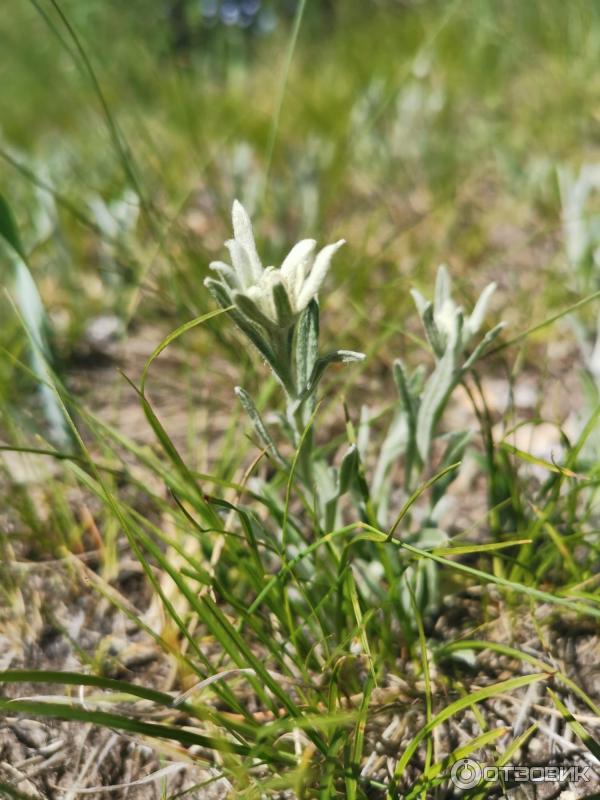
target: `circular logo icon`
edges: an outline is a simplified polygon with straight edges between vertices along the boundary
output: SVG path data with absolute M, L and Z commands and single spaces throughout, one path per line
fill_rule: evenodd
M 482 778 L 482 769 L 478 762 L 467 758 L 463 758 L 456 762 L 453 766 L 450 775 L 452 783 L 459 789 L 468 789 L 473 788 L 479 784 Z

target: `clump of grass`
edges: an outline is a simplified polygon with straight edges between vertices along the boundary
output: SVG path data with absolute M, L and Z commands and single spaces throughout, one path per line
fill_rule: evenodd
M 469 743 L 437 759 L 431 744 L 434 732 L 450 718 L 493 698 L 551 678 L 593 707 L 593 702 L 573 682 L 540 659 L 530 663 L 535 671 L 496 682 L 434 708 L 431 670 L 458 652 L 451 644 L 440 648 L 431 638 L 431 623 L 443 600 L 440 575 L 496 585 L 509 600 L 543 602 L 554 608 L 598 618 L 600 609 L 594 599 L 571 583 L 552 593 L 538 586 L 543 574 L 566 549 L 569 580 L 582 577 L 571 542 L 563 544 L 555 527 L 581 510 L 577 456 L 583 439 L 571 449 L 564 466 L 541 463 L 551 474 L 539 491 L 545 505 L 528 514 L 518 471 L 503 462 L 482 414 L 482 433 L 490 448 L 482 467 L 492 484 L 490 516 L 512 502 L 513 514 L 498 522 L 497 539 L 484 543 L 456 543 L 440 525 L 438 511 L 469 445 L 471 431 L 446 431 L 442 414 L 458 384 L 477 379 L 474 369 L 502 328 L 500 324 L 479 337 L 493 285 L 487 288 L 468 316 L 452 298 L 449 274 L 443 266 L 438 272 L 433 302 L 414 292 L 435 367 L 410 374 L 399 360 L 392 366 L 399 394 L 374 470 L 366 446 L 370 414 L 356 424 L 346 419 L 345 446 L 329 447 L 320 434 L 320 394 L 327 369 L 334 363 L 362 361 L 359 352 L 321 350 L 319 292 L 339 243 L 316 253 L 313 239 L 296 244 L 279 268 L 262 267 L 248 216 L 239 203 L 233 210 L 234 239 L 228 242 L 232 263 L 213 263 L 217 277 L 206 284 L 222 308 L 183 324 L 158 345 L 146 363 L 139 388 L 132 383 L 160 449 L 158 454 L 142 448 L 80 407 L 76 410 L 90 437 L 102 443 L 103 459 L 93 456 L 64 405 L 62 409 L 81 452 L 78 456 L 55 452 L 86 491 L 97 498 L 125 536 L 168 620 L 159 632 L 137 622 L 175 664 L 183 692 L 167 693 L 98 675 L 41 671 L 9 671 L 0 675 L 2 681 L 95 687 L 103 691 L 97 704 L 34 698 L 0 701 L 4 711 L 88 722 L 191 748 L 198 763 L 218 764 L 218 772 L 240 797 L 258 797 L 285 790 L 299 797 L 415 796 L 445 781 L 453 761 L 480 750 L 507 732 L 482 730 Z M 245 389 L 236 390 L 255 434 L 255 456 L 239 481 L 196 473 L 170 438 L 148 396 L 147 385 L 154 362 L 180 335 L 223 314 L 233 321 L 253 359 L 258 354 L 276 376 L 286 407 L 267 417 Z M 409 733 L 390 770 L 372 775 L 366 765 L 377 715 L 384 713 L 377 693 L 387 689 L 394 702 L 405 708 L 420 697 L 424 703 L 422 723 Z M 122 452 L 167 487 L 168 497 L 135 480 Z M 408 681 L 400 691 L 388 682 L 398 667 L 398 647 L 410 652 Z M 136 487 L 156 513 L 142 513 L 121 495 L 123 480 Z M 542 531 L 550 532 L 551 549 L 532 557 Z M 129 709 L 104 710 L 125 697 L 130 699 Z M 470 641 L 464 648 L 475 652 L 489 643 Z M 514 533 L 505 527 L 506 518 L 518 525 Z M 102 581 L 95 585 L 114 602 Z M 497 501 L 500 482 L 508 494 Z M 505 557 L 519 548 L 515 561 Z

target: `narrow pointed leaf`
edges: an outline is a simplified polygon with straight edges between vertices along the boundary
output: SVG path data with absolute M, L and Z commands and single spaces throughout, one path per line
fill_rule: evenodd
M 245 294 L 238 292 L 233 292 L 233 299 L 235 304 L 241 312 L 252 321 L 260 325 L 266 330 L 271 330 L 275 323 L 268 317 L 264 313 L 252 299 Z
M 435 322 L 434 315 L 434 308 L 432 303 L 428 302 L 424 309 L 422 316 L 422 320 L 425 330 L 427 338 L 434 353 L 438 358 L 442 356 L 444 352 L 444 342 Z
M 297 382 L 300 392 L 305 391 L 316 362 L 318 354 L 319 322 L 319 307 L 317 302 L 313 299 L 300 316 L 297 329 L 296 350 Z
M 479 343 L 462 367 L 463 372 L 471 368 L 483 354 L 487 348 L 497 337 L 504 328 L 506 323 L 501 322 L 489 331 Z
M 434 306 L 439 309 L 450 299 L 451 287 L 451 282 L 447 267 L 443 264 L 439 266 L 436 277 L 434 300 Z
M 319 358 L 316 362 L 311 375 L 307 389 L 308 394 L 314 391 L 321 379 L 327 367 L 334 363 L 346 363 L 359 362 L 364 360 L 366 356 L 362 353 L 344 350 L 337 350 L 329 353 Z
M 22 244 L 15 220 L 9 205 L 4 196 L 0 194 L 0 235 L 13 249 L 20 257 L 21 259 L 26 260 L 26 256 L 24 248 Z
M 286 462 L 280 454 L 264 423 L 260 414 L 249 394 L 241 387 L 237 386 L 234 391 L 239 398 L 260 440 L 277 463 L 284 468 L 286 467 Z
M 419 454 L 423 462 L 427 463 L 431 441 L 435 425 L 441 413 L 455 381 L 455 358 L 453 349 L 449 343 L 445 353 L 436 366 L 425 387 L 418 413 L 416 431 L 416 441 Z
M 359 477 L 358 473 L 359 465 L 359 454 L 356 445 L 352 445 L 348 450 L 344 456 L 341 464 L 338 479 L 338 496 L 341 496 L 348 491 L 353 481 Z
M 282 283 L 278 283 L 273 286 L 272 292 L 279 325 L 284 328 L 287 327 L 293 323 L 295 316 L 286 290 Z
M 468 325 L 469 335 L 472 336 L 478 332 L 482 325 L 485 317 L 491 296 L 495 291 L 497 286 L 495 282 L 492 282 L 483 290 L 469 318 Z

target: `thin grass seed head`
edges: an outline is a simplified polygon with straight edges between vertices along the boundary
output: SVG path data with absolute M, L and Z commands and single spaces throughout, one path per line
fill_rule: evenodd
M 333 254 L 344 244 L 343 240 L 327 245 L 315 255 L 316 241 L 312 239 L 301 240 L 294 246 L 278 268 L 273 266 L 263 267 L 257 252 L 250 218 L 241 203 L 237 200 L 233 202 L 232 217 L 234 238 L 225 243 L 229 252 L 231 263 L 217 261 L 210 263 L 210 268 L 218 274 L 222 285 L 234 303 L 243 314 L 264 327 L 286 328 L 293 324 L 312 299 L 316 297 L 329 270 Z M 210 278 L 204 282 L 210 285 Z

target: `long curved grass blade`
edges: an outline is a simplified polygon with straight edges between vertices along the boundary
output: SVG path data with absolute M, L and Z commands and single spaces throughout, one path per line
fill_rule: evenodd
M 401 509 L 387 535 L 385 540 L 390 541 L 403 518 L 404 518 L 412 506 L 421 495 L 438 481 L 449 473 L 455 470 L 460 466 L 461 462 L 457 462 L 447 466 L 433 476 L 428 480 L 419 486 L 410 496 Z
M 547 689 L 555 706 L 559 710 L 568 726 L 579 738 L 596 759 L 600 760 L 600 745 L 576 719 L 556 694 L 549 688 Z
M 105 787 L 100 786 L 75 789 L 70 790 L 78 795 L 98 793 L 106 793 L 154 783 L 159 780 L 163 780 L 168 777 L 178 773 L 185 769 L 189 768 L 188 762 L 174 762 L 141 778 L 126 783 L 114 784 Z
M 220 530 L 223 526 L 217 514 L 205 499 L 204 495 L 193 474 L 183 459 L 161 423 L 144 393 L 140 391 L 130 379 L 124 375 L 125 379 L 138 395 L 140 399 L 146 417 L 163 449 L 177 470 L 184 482 L 193 492 L 198 510 L 202 513 L 208 525 L 215 530 Z
M 229 311 L 235 307 L 231 306 L 228 308 L 220 308 L 212 311 L 188 321 L 173 331 L 161 341 L 148 358 L 144 366 L 140 382 L 140 390 L 143 396 L 145 392 L 145 386 L 149 369 L 155 359 L 174 341 L 184 333 L 200 325 L 209 320 Z
M 477 545 L 462 545 L 434 548 L 430 551 L 435 554 L 444 556 L 455 555 L 460 555 L 478 553 L 494 552 L 518 545 L 529 544 L 533 541 L 530 539 L 517 539 L 503 542 L 494 542 Z
M 511 759 L 520 749 L 536 730 L 538 726 L 535 722 L 519 736 L 513 740 L 499 758 L 495 762 L 495 766 L 505 766 Z M 485 781 L 476 788 L 481 789 L 476 794 L 471 796 L 473 800 L 485 800 L 489 795 L 488 790 L 494 785 L 493 781 Z
M 490 730 L 476 737 L 467 743 L 455 749 L 441 760 L 434 763 L 424 771 L 422 778 L 412 787 L 406 795 L 405 800 L 413 800 L 419 795 L 430 790 L 448 778 L 446 774 L 453 764 L 462 759 L 467 758 L 509 732 L 510 728 L 498 727 Z
M 352 775 L 346 778 L 346 797 L 350 800 L 356 800 L 358 789 L 358 781 L 355 776 L 359 773 L 364 744 L 364 740 L 367 721 L 369 703 L 372 690 L 374 686 L 374 678 L 369 678 L 363 690 L 363 694 L 354 733 L 348 767 Z
M 264 745 L 254 747 L 234 742 L 224 738 L 204 735 L 185 728 L 179 728 L 157 723 L 151 723 L 118 714 L 91 710 L 76 706 L 70 706 L 60 703 L 44 702 L 28 700 L 8 700 L 0 698 L 0 710 L 10 713 L 28 714 L 39 717 L 84 722 L 125 731 L 152 738 L 161 738 L 177 742 L 185 747 L 195 745 L 222 753 L 229 753 L 277 761 L 282 764 L 295 763 L 295 757 L 283 750 L 276 751 Z
M 392 800 L 394 795 L 392 790 L 404 773 L 406 767 L 418 749 L 422 741 L 438 726 L 459 712 L 476 704 L 502 693 L 516 690 L 532 683 L 547 679 L 547 673 L 536 673 L 528 675 L 521 676 L 496 683 L 474 692 L 453 702 L 436 715 L 412 738 L 398 762 L 394 774 L 394 779 L 388 799 Z
M 409 593 L 412 613 L 416 621 L 418 635 L 424 686 L 426 723 L 427 724 L 431 723 L 433 705 L 432 698 L 431 676 L 427 646 L 422 616 L 411 581 L 407 581 L 406 585 Z M 426 775 L 431 766 L 431 761 L 433 754 L 433 747 L 431 739 L 427 738 L 424 771 Z M 425 793 L 422 798 L 425 800 Z
M 91 86 L 97 97 L 110 136 L 126 177 L 135 190 L 140 200 L 140 206 L 149 225 L 160 242 L 161 238 L 160 231 L 151 208 L 142 189 L 130 149 L 112 113 L 108 102 L 97 75 L 77 33 L 59 4 L 57 0 L 49 0 L 73 44 L 81 63 L 75 62 L 78 69 L 82 66 L 90 81 Z M 72 51 L 66 50 L 72 55 Z
M 574 602 L 561 597 L 493 574 L 487 573 L 460 562 L 448 559 L 399 540 L 391 539 L 387 540 L 420 557 L 428 558 L 441 564 L 489 583 L 493 583 L 514 592 L 530 596 L 538 600 L 567 608 L 578 613 L 600 618 L 600 607 L 597 608 L 588 604 Z M 368 528 L 367 523 L 362 523 Z
M 543 321 L 528 328 L 520 334 L 490 350 L 481 356 L 480 360 L 496 354 L 519 343 L 530 336 L 542 330 L 562 318 L 582 308 L 595 300 L 600 299 L 600 291 L 596 291 Z
M 124 696 L 129 696 L 151 702 L 161 707 L 176 709 L 200 720 L 205 720 L 217 723 L 223 722 L 219 717 L 219 712 L 212 708 L 187 702 L 187 693 L 183 696 L 176 698 L 167 693 L 135 684 L 120 680 L 82 673 L 35 670 L 7 670 L 0 673 L 0 683 L 34 683 L 58 685 L 87 686 L 100 688 Z M 256 736 L 257 727 L 237 720 L 233 725 L 228 719 L 228 724 L 233 729 L 247 736 Z M 203 682 L 213 682 L 223 676 L 213 676 Z
M 169 694 L 120 680 L 82 673 L 38 670 L 5 670 L 0 673 L 0 683 L 34 683 L 81 686 L 91 686 L 125 694 L 152 702 L 162 706 L 171 707 L 173 703 L 173 697 Z M 185 710 L 193 714 L 193 708 L 189 707 Z
M 292 559 L 283 565 L 278 574 L 272 577 L 265 587 L 261 591 L 249 608 L 248 613 L 250 615 L 256 611 L 272 588 L 278 583 L 282 581 L 286 574 L 290 572 L 294 567 L 318 548 L 328 544 L 334 539 L 352 532 L 361 527 L 363 523 L 353 523 L 349 525 L 325 535 L 302 550 Z M 385 535 L 377 533 L 384 538 L 375 538 L 374 535 L 362 537 L 364 539 L 382 541 L 385 539 Z
M 0 235 L 12 248 L 22 260 L 26 259 L 25 251 L 22 243 L 20 237 L 16 223 L 10 207 L 4 196 L 0 193 Z
M 584 691 L 567 676 L 557 670 L 555 666 L 546 664 L 543 660 L 505 644 L 489 641 L 466 639 L 444 645 L 438 649 L 436 655 L 442 657 L 447 654 L 464 651 L 478 651 L 489 650 L 529 664 L 536 669 L 546 671 L 552 679 L 557 680 L 579 697 L 591 710 L 596 716 L 600 717 L 600 709 Z
M 550 471 L 564 476 L 581 480 L 585 480 L 585 476 L 578 474 L 567 468 L 550 462 L 519 449 L 505 441 L 500 444 L 502 449 L 511 454 L 516 456 L 522 460 Z
M 264 186 L 263 191 L 266 192 L 270 173 L 284 100 L 291 67 L 306 6 L 308 0 L 300 0 L 297 6 L 292 30 L 282 73 L 282 77 L 281 84 L 276 102 L 272 125 L 267 147 L 266 162 L 264 177 Z

